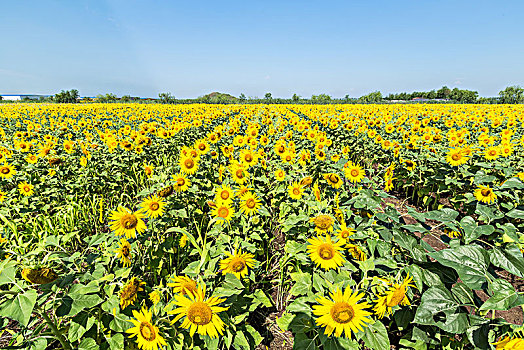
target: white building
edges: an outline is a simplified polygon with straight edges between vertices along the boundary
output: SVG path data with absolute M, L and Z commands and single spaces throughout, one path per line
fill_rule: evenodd
M 1 96 L 2 96 L 2 100 L 7 101 L 20 101 L 25 98 L 28 99 L 34 100 L 38 100 L 41 97 L 48 97 L 45 95 L 31 95 L 21 94 L 17 95 L 11 94 L 6 94 L 4 95 L 0 95 Z

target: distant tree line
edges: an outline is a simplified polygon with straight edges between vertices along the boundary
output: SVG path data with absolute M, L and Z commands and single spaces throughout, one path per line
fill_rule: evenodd
M 60 92 L 50 97 L 41 97 L 37 100 L 23 98 L 23 102 L 44 102 L 67 103 L 88 102 L 111 103 L 122 102 L 176 104 L 204 103 L 211 104 L 330 104 L 354 104 L 359 103 L 363 104 L 376 103 L 408 102 L 441 103 L 450 103 L 513 104 L 524 103 L 524 88 L 517 86 L 510 86 L 499 92 L 498 97 L 479 97 L 478 91 L 465 90 L 444 86 L 438 90 L 434 90 L 422 92 L 411 92 L 391 93 L 384 97 L 379 90 L 359 97 L 351 97 L 347 95 L 342 98 L 335 98 L 327 94 L 313 95 L 309 98 L 305 98 L 295 93 L 291 98 L 276 98 L 269 92 L 265 93 L 263 99 L 255 96 L 248 97 L 243 93 L 236 97 L 228 94 L 216 92 L 193 99 L 178 99 L 169 92 L 159 93 L 157 99 L 134 97 L 127 95 L 119 97 L 112 93 L 100 94 L 93 98 L 86 97 L 80 98 L 78 90 L 74 89 Z

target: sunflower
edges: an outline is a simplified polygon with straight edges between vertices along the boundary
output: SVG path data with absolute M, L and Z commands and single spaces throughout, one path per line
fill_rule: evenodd
M 242 195 L 240 205 L 240 210 L 247 215 L 251 215 L 256 214 L 261 206 L 261 202 L 259 197 L 254 193 L 248 191 Z
M 367 259 L 367 257 L 365 253 L 359 246 L 352 244 L 346 244 L 345 249 L 346 247 L 348 251 L 355 260 L 360 261 L 366 261 Z
M 233 191 L 232 188 L 226 185 L 222 185 L 221 187 L 217 187 L 215 190 L 215 197 L 217 201 L 222 201 L 226 202 L 228 201 L 232 201 L 234 197 L 235 196 Z
M 187 190 L 191 184 L 191 181 L 182 172 L 173 176 L 172 178 L 175 183 L 172 187 L 178 192 L 183 192 Z
M 297 200 L 301 198 L 303 194 L 303 187 L 297 182 L 293 182 L 292 184 L 288 186 L 288 193 L 291 198 Z
M 137 298 L 139 292 L 144 290 L 142 286 L 146 284 L 135 277 L 132 277 L 130 281 L 120 290 L 120 305 L 123 310 L 128 306 L 134 303 Z
M 16 172 L 15 167 L 11 165 L 7 164 L 2 164 L 4 165 L 0 165 L 0 177 L 7 179 L 11 178 Z
M 500 153 L 499 148 L 496 146 L 492 146 L 485 149 L 484 155 L 485 159 L 490 160 L 494 160 L 498 158 Z
M 331 216 L 323 214 L 320 214 L 315 217 L 310 219 L 310 223 L 311 222 L 316 225 L 315 226 L 315 231 L 320 234 L 323 233 L 327 233 L 328 231 L 332 232 L 333 230 L 333 226 L 334 220 Z
M 365 175 L 365 171 L 364 170 L 361 166 L 356 164 L 351 163 L 346 167 L 345 168 L 344 173 L 346 178 L 350 181 L 354 183 L 358 183 L 361 182 Z
M 197 284 L 194 280 L 189 277 L 185 276 L 175 276 L 170 277 L 169 282 L 168 280 L 167 286 L 173 288 L 174 293 L 178 293 L 182 295 L 191 294 L 195 294 L 197 290 Z
M 25 182 L 23 182 L 19 184 L 18 187 L 20 194 L 21 194 L 25 196 L 30 196 L 34 193 L 33 188 L 34 190 L 34 186 Z
M 416 163 L 414 161 L 410 160 L 405 160 L 403 161 L 405 168 L 409 171 L 413 171 L 415 169 L 416 165 Z
M 319 203 L 321 200 L 321 192 L 318 186 L 318 183 L 315 183 L 313 187 L 313 193 L 315 197 L 315 198 Z
M 42 267 L 37 269 L 26 268 L 22 270 L 21 274 L 24 279 L 29 282 L 33 284 L 46 284 L 50 283 L 54 281 L 59 277 L 53 269 L 49 268 Z
M 170 185 L 166 187 L 165 187 L 161 190 L 158 192 L 158 196 L 163 198 L 167 198 L 169 196 L 173 193 L 173 187 L 174 186 Z
M 117 258 L 120 258 L 122 263 L 124 267 L 130 266 L 132 257 L 131 250 L 131 246 L 129 242 L 125 238 L 121 238 L 119 244 L 119 248 L 116 249 L 117 254 Z
M 161 300 L 161 294 L 160 292 L 155 290 L 150 293 L 149 294 L 149 299 L 154 305 L 158 304 Z
M 349 228 L 345 225 L 347 224 L 342 224 L 340 228 L 336 233 L 336 235 L 338 238 L 340 242 L 344 244 L 348 242 L 350 236 L 354 234 L 355 232 L 356 231 L 352 228 Z
M 151 218 L 155 218 L 162 215 L 164 211 L 164 208 L 166 204 L 162 198 L 156 195 L 151 195 L 143 200 L 140 206 L 145 214 L 149 217 Z
M 122 207 L 118 207 L 117 211 L 112 211 L 110 218 L 111 221 L 110 226 L 117 236 L 124 236 L 127 238 L 136 238 L 136 232 L 141 233 L 147 228 L 142 218 L 146 215 L 140 211 L 133 212 L 126 208 Z
M 388 290 L 375 301 L 375 305 L 373 309 L 378 317 L 382 318 L 391 314 L 394 307 L 400 305 L 405 306 L 410 304 L 408 297 L 407 298 L 406 293 L 409 287 L 415 287 L 412 283 L 412 278 L 408 274 L 401 284 L 394 283 Z
M 512 338 L 508 336 L 507 336 L 496 342 L 491 344 L 496 346 L 496 350 L 520 350 L 524 349 L 524 338 L 516 337 L 517 338 Z
M 177 315 L 172 322 L 172 324 L 184 317 L 181 327 L 189 330 L 192 337 L 196 332 L 203 336 L 207 335 L 212 338 L 217 338 L 218 334 L 222 335 L 224 330 L 224 323 L 217 314 L 223 311 L 225 311 L 229 308 L 216 306 L 226 300 L 212 296 L 206 299 L 205 296 L 206 293 L 205 284 L 198 288 L 194 294 L 180 295 L 176 294 L 174 304 L 180 307 L 167 313 Z
M 283 181 L 286 175 L 285 171 L 281 169 L 277 169 L 274 174 L 276 179 L 279 181 Z
M 326 335 L 330 335 L 334 332 L 336 337 L 340 337 L 344 331 L 346 339 L 351 337 L 351 332 L 356 333 L 363 330 L 367 323 L 371 323 L 371 319 L 367 317 L 372 314 L 364 309 L 371 307 L 367 302 L 358 303 L 365 295 L 356 291 L 352 293 L 350 287 L 347 287 L 344 292 L 338 289 L 330 293 L 331 300 L 322 296 L 315 299 L 320 305 L 313 305 L 313 315 L 318 316 L 315 321 L 317 325 L 326 327 L 324 333 Z
M 336 189 L 340 188 L 342 186 L 343 182 L 341 178 L 338 174 L 332 173 L 328 173 L 323 175 L 324 179 L 328 182 L 329 185 Z
M 333 243 L 330 236 L 328 235 L 324 237 L 320 236 L 316 238 L 312 238 L 308 239 L 309 245 L 307 246 L 308 252 L 312 261 L 318 266 L 326 270 L 333 269 L 338 269 L 338 267 L 343 265 L 344 261 L 345 261 L 340 251 L 342 251 L 342 242 Z
M 194 158 L 187 156 L 181 156 L 179 162 L 180 168 L 181 166 L 181 171 L 187 174 L 194 174 L 198 169 L 198 158 Z
M 450 150 L 447 155 L 446 160 L 450 165 L 454 166 L 458 166 L 466 163 L 469 159 L 469 157 L 464 154 L 462 149 L 460 148 L 456 148 Z
M 146 175 L 146 176 L 151 177 L 153 175 L 154 171 L 154 167 L 151 165 L 144 164 L 143 167 L 144 165 L 144 171 Z
M 245 183 L 248 179 L 249 178 L 249 174 L 244 166 L 240 164 L 235 164 L 231 166 L 230 171 L 233 179 L 237 184 L 241 185 Z
M 311 176 L 305 176 L 305 177 L 301 179 L 300 184 L 303 187 L 308 187 L 312 184 L 313 180 Z
M 250 150 L 242 150 L 240 154 L 240 159 L 241 163 L 247 167 L 253 166 L 257 164 L 258 162 L 258 153 L 254 152 Z
M 385 183 L 384 190 L 387 192 L 391 191 L 394 187 L 393 180 L 396 178 L 390 178 L 386 177 L 385 179 Z
M 139 348 L 145 350 L 157 350 L 167 344 L 163 338 L 159 333 L 159 328 L 152 323 L 152 313 L 147 308 L 143 307 L 140 312 L 133 310 L 133 315 L 135 319 L 131 319 L 129 322 L 133 323 L 134 327 L 128 329 L 125 333 L 131 333 L 130 337 L 137 337 L 136 342 Z
M 216 217 L 219 224 L 223 224 L 225 222 L 229 222 L 232 218 L 232 217 L 235 212 L 231 202 L 219 201 L 216 202 L 216 206 L 212 212 L 215 217 Z
M 238 279 L 242 279 L 246 276 L 248 272 L 248 268 L 253 268 L 255 262 L 254 255 L 250 253 L 243 253 L 240 249 L 237 253 L 236 249 L 233 255 L 227 252 L 226 251 L 227 258 L 223 259 L 220 263 L 220 268 L 223 274 L 231 273 L 235 275 Z
M 28 163 L 33 164 L 37 163 L 38 159 L 38 156 L 34 154 L 29 154 L 31 155 L 28 155 L 25 159 Z
M 210 147 L 208 143 L 204 140 L 197 140 L 194 145 L 195 150 L 200 154 L 205 154 L 209 151 Z
M 479 186 L 474 192 L 474 194 L 477 200 L 482 202 L 484 203 L 491 204 L 489 203 L 494 202 L 497 198 L 496 194 L 493 191 L 487 184 L 487 186 L 479 185 Z

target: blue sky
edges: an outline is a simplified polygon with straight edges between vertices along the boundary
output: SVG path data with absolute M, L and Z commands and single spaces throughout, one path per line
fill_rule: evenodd
M 356 97 L 378 89 L 383 93 L 437 89 L 443 85 L 476 90 L 483 96 L 494 96 L 507 85 L 524 85 L 524 23 L 522 19 L 523 1 L 294 1 L 96 1 L 38 1 L 18 0 L 1 3 L 0 19 L 0 93 L 30 93 L 53 94 L 63 89 L 77 88 L 83 96 L 110 93 L 154 97 L 160 92 L 170 92 L 178 98 L 196 97 L 215 91 L 261 97 L 268 91 L 275 97 L 289 97 L 296 93 L 304 97 L 324 93 L 337 97 L 349 96 Z

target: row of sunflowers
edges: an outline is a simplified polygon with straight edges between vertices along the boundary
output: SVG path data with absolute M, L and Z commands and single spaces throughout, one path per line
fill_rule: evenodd
M 0 106 L 0 345 L 31 349 L 380 349 L 524 349 L 524 330 L 522 317 L 524 264 L 524 108 L 517 105 L 227 105 L 201 105 L 90 104 L 86 105 L 6 104 Z

